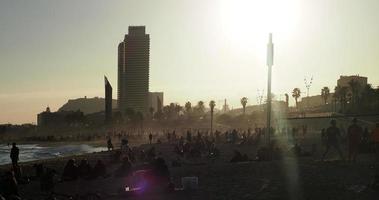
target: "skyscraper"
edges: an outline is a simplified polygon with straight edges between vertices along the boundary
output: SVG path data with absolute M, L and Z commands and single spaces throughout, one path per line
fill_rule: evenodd
M 112 87 L 108 80 L 106 76 L 104 76 L 105 86 L 105 123 L 110 123 L 112 118 Z
M 140 112 L 144 114 L 148 112 L 148 103 L 149 81 L 149 50 L 150 40 L 149 35 L 145 33 L 145 26 L 130 26 L 127 34 L 122 42 L 118 45 L 118 109 L 123 113 L 125 113 L 127 109 L 131 109 L 137 112 Z

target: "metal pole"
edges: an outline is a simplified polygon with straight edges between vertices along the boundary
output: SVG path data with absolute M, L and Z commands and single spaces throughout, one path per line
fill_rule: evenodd
M 271 80 L 272 66 L 268 66 L 268 83 L 267 100 L 267 126 L 266 130 L 267 134 L 267 140 L 268 145 L 270 145 L 270 141 L 271 127 Z
M 267 134 L 267 144 L 270 145 L 271 127 L 271 97 L 271 76 L 273 63 L 274 49 L 272 41 L 272 35 L 270 32 L 269 37 L 269 41 L 267 45 L 267 57 L 268 75 L 268 82 L 267 87 L 268 85 L 267 96 L 267 126 L 266 130 Z

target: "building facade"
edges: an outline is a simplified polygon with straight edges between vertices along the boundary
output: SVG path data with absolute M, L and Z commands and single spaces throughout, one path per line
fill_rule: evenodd
M 130 26 L 128 32 L 124 39 L 118 46 L 118 109 L 123 113 L 125 113 L 127 109 L 131 109 L 137 112 L 146 113 L 148 112 L 149 78 L 149 54 L 150 40 L 149 35 L 145 33 L 145 26 Z
M 163 107 L 163 98 L 164 96 L 163 92 L 149 92 L 149 94 L 148 101 L 149 99 L 148 105 L 150 110 L 152 108 L 154 112 L 161 111 L 161 110 Z

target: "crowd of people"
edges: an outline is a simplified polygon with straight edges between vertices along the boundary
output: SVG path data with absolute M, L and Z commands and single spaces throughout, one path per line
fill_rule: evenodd
M 286 138 L 287 144 L 295 156 L 312 155 L 303 150 L 301 142 L 307 135 L 308 127 L 304 125 L 298 127 L 278 129 L 278 131 L 272 128 L 269 132 L 273 135 L 272 143 L 268 146 L 264 146 L 263 139 L 267 138 L 267 130 L 263 128 L 247 129 L 248 130 L 236 129 L 226 130 L 222 132 L 217 130 L 212 133 L 207 130 L 189 130 L 179 133 L 174 130 L 169 130 L 141 135 L 149 145 L 144 148 L 131 148 L 128 141 L 139 134 L 129 134 L 125 132 L 108 132 L 105 137 L 109 153 L 109 159 L 98 159 L 91 166 L 91 162 L 84 158 L 78 162 L 74 159 L 68 159 L 63 171 L 59 173 L 54 169 L 46 167 L 41 164 L 35 164 L 35 179 L 27 178 L 22 172 L 19 162 L 20 150 L 14 142 L 10 151 L 11 169 L 2 176 L 0 183 L 0 194 L 9 199 L 19 196 L 18 185 L 27 183 L 31 180 L 39 180 L 42 191 L 53 191 L 56 182 L 54 178 L 59 176 L 59 181 L 92 180 L 111 177 L 126 177 L 134 175 L 136 172 L 149 174 L 151 184 L 172 186 L 169 169 L 166 161 L 156 149 L 162 142 L 171 147 L 177 159 L 172 160 L 172 167 L 182 166 L 181 159 L 192 161 L 201 158 L 212 160 L 217 159 L 221 153 L 217 145 L 228 144 L 232 149 L 234 145 L 257 146 L 257 157 L 249 158 L 246 152 L 234 150 L 230 162 L 243 162 L 265 160 L 269 160 L 279 155 L 281 151 L 275 142 L 278 137 Z M 342 160 L 345 160 L 345 151 L 349 161 L 355 162 L 363 147 L 375 152 L 379 161 L 379 123 L 370 131 L 359 124 L 359 120 L 354 117 L 346 132 L 346 142 L 336 121 L 331 119 L 329 127 L 321 130 L 321 143 L 325 148 L 321 160 L 325 159 L 331 150 L 336 150 Z M 120 140 L 120 148 L 115 148 L 112 139 Z M 343 147 L 344 140 L 347 147 L 346 152 Z M 142 163 L 144 164 L 142 168 L 136 166 Z

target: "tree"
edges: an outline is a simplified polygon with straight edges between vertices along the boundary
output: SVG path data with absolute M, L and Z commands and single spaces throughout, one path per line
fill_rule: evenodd
M 347 97 L 348 88 L 344 86 L 345 87 L 342 87 L 338 85 L 335 88 L 335 97 L 338 101 L 339 100 L 341 111 L 344 111 L 345 107 L 346 107 Z
M 213 117 L 214 109 L 216 105 L 215 101 L 213 100 L 212 99 L 209 103 L 209 105 L 211 113 L 211 135 L 213 132 Z
M 243 106 L 243 113 L 245 116 L 246 107 L 248 100 L 248 98 L 246 97 L 242 97 L 240 101 L 242 106 Z
M 351 96 L 352 104 L 355 105 L 357 103 L 359 96 L 358 97 L 359 91 L 361 87 L 360 83 L 357 80 L 353 79 L 347 83 L 349 84 L 351 91 Z
M 292 92 L 292 96 L 295 100 L 296 104 L 296 107 L 298 107 L 298 98 L 301 96 L 301 92 L 299 88 L 294 88 Z
M 327 102 L 328 97 L 329 99 L 330 94 L 330 90 L 329 88 L 325 86 L 325 88 L 324 86 L 321 90 L 321 96 L 324 101 L 325 106 Z
M 203 101 L 199 101 L 197 104 L 196 109 L 198 113 L 198 114 L 203 115 L 205 111 L 205 106 Z
M 191 101 L 190 103 L 189 101 L 185 103 L 185 111 L 188 115 L 192 110 L 192 108 Z

